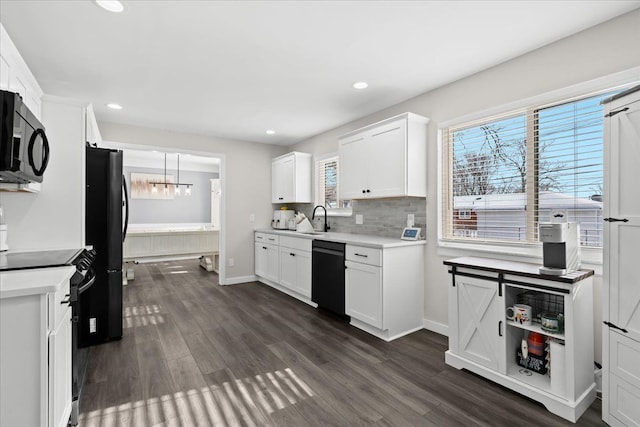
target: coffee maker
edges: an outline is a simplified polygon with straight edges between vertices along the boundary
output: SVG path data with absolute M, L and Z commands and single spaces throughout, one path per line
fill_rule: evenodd
M 574 222 L 560 222 L 558 223 L 539 223 L 539 239 L 543 244 L 543 266 L 539 268 L 540 274 L 553 275 L 560 276 L 581 269 L 580 237 L 579 224 Z

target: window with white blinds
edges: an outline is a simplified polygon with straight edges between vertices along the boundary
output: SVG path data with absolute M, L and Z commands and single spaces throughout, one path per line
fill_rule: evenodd
M 323 205 L 327 210 L 328 214 L 340 214 L 347 215 L 351 214 L 351 200 L 344 200 L 340 198 L 339 183 L 339 161 L 338 156 L 331 156 L 316 161 L 316 205 Z
M 550 221 L 558 217 L 580 224 L 582 246 L 602 247 L 603 233 L 602 223 L 603 205 L 603 109 L 599 102 L 614 92 L 609 92 L 547 105 L 533 106 L 482 120 L 442 129 L 443 153 L 443 187 L 442 238 L 451 240 L 485 242 L 538 243 L 537 223 Z

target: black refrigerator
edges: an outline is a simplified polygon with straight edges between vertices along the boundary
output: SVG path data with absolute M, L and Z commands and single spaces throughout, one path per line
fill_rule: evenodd
M 80 348 L 121 338 L 123 325 L 122 310 L 122 288 L 123 284 L 122 269 L 123 243 L 126 232 L 127 213 L 123 214 L 123 206 L 127 207 L 126 185 L 123 174 L 123 157 L 121 151 L 86 146 L 86 186 L 85 209 L 86 245 L 91 245 L 96 252 L 96 256 L 92 266 L 96 277 L 94 285 L 79 296 L 81 310 L 78 317 L 78 341 Z

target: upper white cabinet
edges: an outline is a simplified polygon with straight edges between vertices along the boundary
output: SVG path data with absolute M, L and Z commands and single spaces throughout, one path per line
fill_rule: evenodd
M 91 104 L 86 107 L 85 118 L 85 141 L 94 144 L 101 145 L 102 139 L 97 123 L 94 110 Z
M 38 120 L 42 120 L 41 111 L 41 99 L 43 92 L 39 85 L 7 33 L 4 27 L 0 23 L 0 89 L 6 90 L 20 94 L 25 104 Z
M 343 135 L 339 140 L 340 174 L 340 183 L 341 197 L 348 199 L 378 198 L 410 196 L 417 197 L 426 197 L 427 127 L 429 119 L 412 113 L 405 113 Z
M 640 426 L 640 328 L 640 280 L 637 264 L 640 253 L 638 242 L 640 238 L 640 199 L 637 186 L 638 168 L 640 161 L 640 86 L 626 94 L 615 97 L 605 105 L 605 140 L 604 159 L 605 195 L 604 212 L 603 283 L 603 364 L 604 368 L 602 413 L 604 422 L 613 426 Z
M 292 152 L 272 159 L 272 203 L 312 203 L 311 190 L 311 154 L 296 152 Z

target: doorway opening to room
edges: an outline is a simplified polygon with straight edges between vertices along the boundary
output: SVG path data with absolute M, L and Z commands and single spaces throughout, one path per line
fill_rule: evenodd
M 123 247 L 123 257 L 125 274 L 124 281 L 135 280 L 135 264 L 176 260 L 199 259 L 200 267 L 213 275 L 218 275 L 218 284 L 225 284 L 225 263 L 219 261 L 225 259 L 225 246 L 224 183 L 225 155 L 172 148 L 106 142 L 102 145 L 123 151 L 123 170 L 129 195 L 129 220 L 127 233 Z

